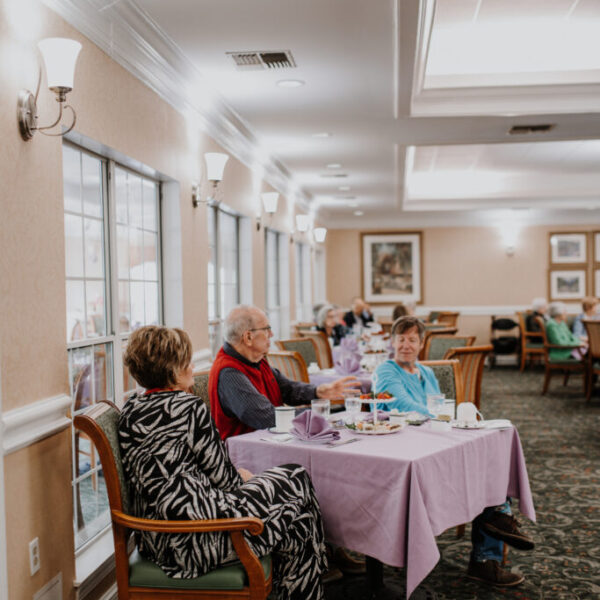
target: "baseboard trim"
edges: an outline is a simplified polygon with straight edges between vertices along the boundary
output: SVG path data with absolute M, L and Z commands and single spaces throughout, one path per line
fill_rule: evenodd
M 6 455 L 26 447 L 46 437 L 56 434 L 69 426 L 72 421 L 66 416 L 71 405 L 71 397 L 65 394 L 56 395 L 1 414 L 0 425 L 3 429 L 3 437 L 2 452 Z

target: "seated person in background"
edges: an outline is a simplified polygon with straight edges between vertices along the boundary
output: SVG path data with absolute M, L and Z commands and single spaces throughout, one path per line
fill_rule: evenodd
M 583 354 L 585 354 L 587 344 L 571 332 L 566 322 L 567 312 L 566 305 L 561 302 L 554 302 L 549 305 L 548 311 L 550 317 L 546 324 L 546 334 L 549 343 L 564 346 L 571 346 L 566 348 L 551 348 L 549 352 L 549 356 L 551 360 L 559 361 L 571 358 L 581 359 Z
M 374 318 L 369 306 L 361 297 L 355 297 L 352 301 L 351 310 L 344 314 L 343 319 L 346 325 L 350 328 L 357 324 L 365 328 L 370 323 L 374 321 Z
M 333 305 L 324 305 L 320 310 L 317 317 L 317 330 L 325 333 L 327 337 L 332 339 L 334 346 L 339 345 L 340 341 L 347 333 L 347 328 L 339 323 L 337 317 L 337 308 Z
M 401 411 L 415 410 L 428 415 L 426 399 L 427 394 L 440 392 L 439 385 L 431 368 L 416 363 L 423 342 L 425 330 L 424 324 L 416 317 L 406 316 L 398 319 L 391 328 L 396 359 L 387 361 L 377 368 L 373 377 L 373 386 L 375 393 L 387 391 L 398 399 L 397 403 L 383 405 L 386 409 L 397 408 Z M 503 505 L 488 507 L 472 522 L 472 550 L 467 575 L 472 578 L 499 586 L 516 586 L 525 580 L 522 575 L 501 568 L 501 563 L 503 556 L 503 542 L 523 550 L 533 549 L 534 545 L 533 541 L 519 530 L 519 525 L 511 513 L 510 502 L 508 499 Z
M 587 332 L 583 320 L 597 320 L 600 316 L 597 311 L 598 303 L 598 299 L 593 297 L 587 297 L 582 300 L 582 306 L 583 312 L 575 318 L 572 329 L 574 335 L 582 340 L 587 340 Z
M 392 322 L 394 322 L 399 318 L 405 316 L 409 316 L 409 313 L 407 307 L 402 303 L 400 303 L 395 306 L 392 313 Z
M 191 342 L 183 330 L 148 325 L 132 332 L 123 361 L 138 384 L 146 389 L 145 393 L 135 393 L 126 401 L 119 419 L 119 441 L 125 474 L 132 497 L 132 513 L 140 518 L 184 520 L 243 517 L 254 516 L 263 520 L 264 528 L 259 536 L 244 534 L 249 545 L 258 557 L 273 553 L 273 589 L 278 599 L 323 599 L 321 576 L 327 565 L 321 516 L 310 478 L 305 469 L 298 465 L 285 465 L 270 469 L 256 476 L 243 469 L 236 471 L 220 438 L 206 406 L 201 399 L 184 391 L 193 384 Z M 168 576 L 185 579 L 198 577 L 236 558 L 228 532 L 166 534 L 142 531 L 135 534 L 141 556 L 159 565 Z
M 319 303 L 314 305 L 313 305 L 312 309 L 313 313 L 313 321 L 316 322 L 317 320 L 318 314 L 320 310 L 324 305 L 323 303 Z
M 548 309 L 547 299 L 539 297 L 541 298 L 535 298 L 532 302 L 532 306 L 531 310 L 532 312 L 527 315 L 525 324 L 527 332 L 535 332 L 540 331 L 536 318 L 540 317 L 547 321 L 548 317 L 547 313 Z M 541 335 L 539 338 L 535 337 L 528 338 L 530 343 L 544 343 Z
M 232 309 L 225 321 L 225 342 L 214 360 L 209 377 L 209 396 L 212 416 L 223 440 L 231 436 L 245 433 L 258 429 L 266 429 L 275 425 L 275 406 L 286 404 L 294 406 L 305 404 L 316 398 L 335 399 L 356 388 L 360 388 L 360 382 L 353 376 L 344 377 L 333 382 L 316 387 L 311 384 L 289 380 L 276 369 L 271 368 L 266 358 L 273 334 L 265 313 L 258 308 L 243 305 Z

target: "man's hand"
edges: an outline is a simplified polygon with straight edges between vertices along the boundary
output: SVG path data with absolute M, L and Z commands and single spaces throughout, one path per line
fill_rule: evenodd
M 250 471 L 243 468 L 237 468 L 238 472 L 242 479 L 244 483 L 246 482 L 253 477 L 253 475 Z
M 347 376 L 330 383 L 321 385 L 317 387 L 317 397 L 323 399 L 329 399 L 331 400 L 344 397 L 350 392 L 354 392 L 358 389 L 359 391 L 361 387 L 361 383 L 355 376 Z

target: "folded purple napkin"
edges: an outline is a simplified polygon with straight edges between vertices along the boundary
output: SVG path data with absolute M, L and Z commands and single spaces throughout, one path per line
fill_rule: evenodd
M 357 340 L 353 337 L 349 336 L 345 336 L 340 342 L 340 348 L 344 351 L 352 353 L 358 353 L 359 349 Z
M 296 417 L 293 421 L 293 426 L 290 433 L 302 441 L 316 441 L 328 442 L 338 440 L 341 434 L 332 428 L 330 424 L 325 417 L 310 410 L 306 410 Z
M 340 374 L 344 375 L 348 375 L 356 373 L 360 370 L 360 356 L 352 354 L 340 354 L 337 359 L 334 366 L 335 370 Z

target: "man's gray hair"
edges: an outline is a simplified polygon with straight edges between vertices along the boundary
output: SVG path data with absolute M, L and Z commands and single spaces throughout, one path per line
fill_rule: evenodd
M 231 310 L 227 316 L 224 323 L 224 340 L 233 345 L 240 342 L 244 333 L 254 327 L 255 321 L 252 313 L 258 309 L 249 305 L 239 305 Z
M 549 317 L 553 318 L 561 315 L 565 313 L 567 309 L 565 304 L 561 302 L 554 302 L 549 305 L 548 313 L 549 312 Z
M 543 308 L 547 306 L 547 301 L 546 299 L 542 297 L 537 297 L 539 298 L 534 298 L 532 302 L 532 309 L 537 312 L 540 308 Z
M 317 317 L 317 327 L 324 328 L 326 319 L 329 312 L 333 311 L 336 307 L 331 304 L 327 304 L 322 306 L 319 311 Z

